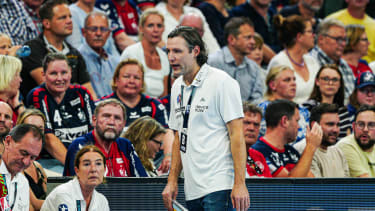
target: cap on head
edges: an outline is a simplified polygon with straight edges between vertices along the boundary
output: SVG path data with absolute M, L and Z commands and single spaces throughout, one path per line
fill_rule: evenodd
M 356 88 L 362 88 L 366 86 L 374 86 L 375 88 L 375 75 L 373 73 L 369 72 L 362 72 L 357 78 L 355 82 Z

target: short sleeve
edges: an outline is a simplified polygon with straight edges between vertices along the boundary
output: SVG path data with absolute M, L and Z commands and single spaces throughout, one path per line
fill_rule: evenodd
M 221 84 L 218 84 L 217 91 L 218 101 L 216 105 L 218 105 L 220 113 L 225 123 L 227 123 L 235 119 L 241 118 L 244 116 L 242 106 L 242 102 L 240 92 L 240 88 L 238 82 L 231 78 L 227 75 L 227 79 L 222 80 Z

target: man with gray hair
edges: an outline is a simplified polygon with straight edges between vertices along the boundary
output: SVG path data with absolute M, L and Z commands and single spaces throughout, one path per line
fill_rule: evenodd
M 344 85 L 345 95 L 345 99 L 349 99 L 350 95 L 354 89 L 354 83 L 355 78 L 350 67 L 345 60 L 341 58 L 343 54 L 344 48 L 346 44 L 347 39 L 345 29 L 345 27 L 342 22 L 334 19 L 326 19 L 318 25 L 317 34 L 317 45 L 311 50 L 310 54 L 318 61 L 321 66 L 327 64 L 335 64 L 339 66 L 339 70 L 342 74 L 345 86 Z
M 199 14 L 190 12 L 184 15 L 180 18 L 179 25 L 182 26 L 189 26 L 197 30 L 202 38 L 206 46 L 208 53 L 208 54 L 213 53 L 220 49 L 220 47 L 216 39 L 212 33 L 213 32 L 209 31 L 205 32 L 204 27 L 204 23 L 202 18 Z
M 84 25 L 82 32 L 86 42 L 83 42 L 81 46 L 78 49 L 82 55 L 85 60 L 88 73 L 89 73 L 92 85 L 96 94 L 99 98 L 111 94 L 112 90 L 110 85 L 113 73 L 116 67 L 120 60 L 119 56 L 117 56 L 105 51 L 104 46 L 106 42 L 110 35 L 111 30 L 110 30 L 107 16 L 103 13 L 94 11 L 88 14 L 85 20 Z

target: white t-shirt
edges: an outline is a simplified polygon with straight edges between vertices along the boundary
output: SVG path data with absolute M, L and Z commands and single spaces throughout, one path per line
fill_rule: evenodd
M 299 74 L 295 73 L 296 81 L 296 95 L 294 99 L 294 102 L 301 104 L 308 100 L 309 97 L 313 89 L 316 75 L 320 67 L 320 66 L 316 60 L 311 56 L 307 54 L 306 53 L 303 57 L 304 61 L 309 72 L 309 77 L 308 81 L 305 81 Z M 284 50 L 280 52 L 274 57 L 273 57 L 268 66 L 267 70 L 267 74 L 272 67 L 280 65 L 284 65 L 288 66 L 293 70 L 294 70 L 293 66 L 290 60 L 285 52 L 285 50 Z
M 220 47 L 216 39 L 211 31 L 209 26 L 203 14 L 199 9 L 189 6 L 183 6 L 183 14 L 193 13 L 197 14 L 202 18 L 203 22 L 204 33 L 202 39 L 204 42 L 206 46 L 207 52 L 209 54 L 214 53 L 219 50 L 220 50 Z M 168 34 L 179 25 L 179 20 L 176 20 L 174 16 L 167 10 L 165 2 L 159 2 L 156 6 L 155 8 L 164 16 L 164 21 L 165 29 L 162 36 L 162 39 L 166 44 L 167 40 Z
M 161 66 L 161 70 L 156 70 L 149 68 L 146 64 L 145 60 L 143 47 L 140 41 L 128 47 L 122 52 L 120 60 L 123 60 L 129 58 L 137 59 L 140 63 L 141 62 L 145 69 L 145 77 L 146 89 L 144 94 L 148 95 L 154 98 L 159 98 L 164 90 L 164 77 L 169 75 L 170 67 L 167 55 L 163 50 L 157 47 L 156 49 L 158 54 L 160 58 Z
M 29 195 L 29 184 L 25 176 L 21 173 L 17 173 L 13 178 L 13 180 L 11 180 L 11 175 L 6 166 L 3 160 L 1 160 L 0 169 L 0 174 L 5 175 L 6 185 L 8 189 L 9 205 L 10 206 L 14 204 L 12 211 L 29 211 L 29 206 L 30 202 Z M 17 191 L 16 189 L 15 187 L 17 187 Z
M 171 129 L 176 130 L 181 134 L 183 123 L 183 119 L 182 112 L 184 112 L 193 88 L 195 89 L 191 104 L 188 122 L 186 153 L 180 151 L 184 173 L 185 183 L 185 196 L 186 200 L 191 200 L 199 198 L 216 191 L 232 189 L 234 182 L 234 170 L 229 137 L 226 125 L 230 121 L 243 117 L 242 105 L 239 84 L 233 78 L 223 71 L 204 64 L 199 71 L 190 86 L 186 86 L 181 77 L 176 80 L 173 85 L 171 97 L 171 110 L 169 126 Z M 179 105 L 182 99 L 183 110 Z M 183 87 L 183 93 L 181 93 L 181 87 Z
M 80 203 L 81 209 L 82 211 L 86 210 L 86 203 L 83 197 L 79 182 L 76 177 L 68 182 L 60 185 L 53 190 L 47 197 L 40 211 L 57 211 L 64 210 L 68 211 L 73 210 L 77 210 L 77 204 Z M 102 194 L 94 190 L 90 203 L 89 211 L 109 211 L 110 209 L 106 197 Z

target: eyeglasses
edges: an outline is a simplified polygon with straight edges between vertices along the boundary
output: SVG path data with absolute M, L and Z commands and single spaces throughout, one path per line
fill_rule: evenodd
M 150 140 L 160 145 L 161 148 L 163 144 L 161 141 L 160 141 L 153 139 Z
M 312 30 L 305 30 L 304 33 L 307 33 L 314 34 L 314 31 Z
M 374 130 L 375 128 L 375 122 L 369 122 L 366 124 L 365 122 L 359 121 L 360 122 L 355 122 L 355 127 L 356 125 L 357 129 L 363 130 L 366 126 L 367 125 L 368 130 Z
M 323 35 L 325 36 L 335 40 L 337 43 L 346 43 L 347 42 L 347 38 L 345 37 L 336 37 L 326 34 Z
M 368 38 L 360 38 L 359 41 L 369 42 Z
M 332 78 L 330 78 L 327 76 L 323 77 L 320 77 L 320 80 L 324 81 L 325 83 L 329 83 L 330 82 L 334 83 L 334 84 L 339 82 L 340 80 L 340 79 L 336 77 Z
M 373 94 L 375 94 L 375 88 L 373 87 L 362 87 L 364 88 L 360 88 L 359 91 L 367 95 L 370 93 Z
M 99 29 L 102 33 L 106 33 L 110 31 L 112 31 L 107 27 L 101 27 L 93 26 L 89 26 L 84 29 L 86 29 L 91 32 L 97 32 Z

